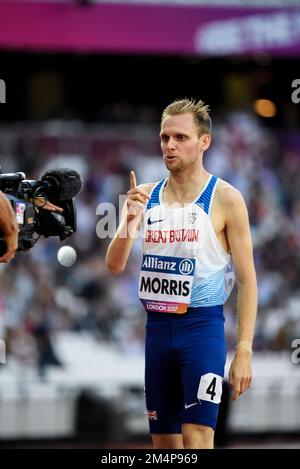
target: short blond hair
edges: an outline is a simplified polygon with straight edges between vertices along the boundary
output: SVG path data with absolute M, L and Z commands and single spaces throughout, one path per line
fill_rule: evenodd
M 169 104 L 163 111 L 161 118 L 161 123 L 167 116 L 172 115 L 177 115 L 181 114 L 190 113 L 193 115 L 195 123 L 199 130 L 200 135 L 207 133 L 211 135 L 212 129 L 212 124 L 211 119 L 209 114 L 210 110 L 209 106 L 205 104 L 202 100 L 197 101 L 193 99 L 183 98 L 185 99 L 178 99 Z

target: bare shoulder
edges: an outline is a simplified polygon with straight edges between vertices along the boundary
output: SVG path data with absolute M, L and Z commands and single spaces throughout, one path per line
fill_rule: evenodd
M 149 194 L 150 194 L 153 188 L 156 184 L 154 181 L 153 183 L 138 184 L 140 185 L 136 186 L 142 189 Z
M 224 180 L 220 179 L 217 186 L 216 191 L 216 198 L 218 203 L 222 208 L 223 210 L 228 211 L 236 210 L 241 209 L 246 207 L 245 202 L 243 196 L 240 191 L 230 184 Z

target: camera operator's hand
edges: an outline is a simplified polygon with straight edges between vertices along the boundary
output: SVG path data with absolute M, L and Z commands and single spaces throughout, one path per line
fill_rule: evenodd
M 53 204 L 49 201 L 43 197 L 35 197 L 34 200 L 34 205 L 39 208 L 42 209 L 49 210 L 47 211 L 63 212 L 63 208 L 57 206 Z
M 0 190 L 0 230 L 2 231 L 4 239 L 7 249 L 4 255 L 0 256 L 0 263 L 7 263 L 14 258 L 16 251 L 18 247 L 18 238 L 19 228 L 16 219 L 15 214 L 12 208 L 10 203 L 3 193 Z

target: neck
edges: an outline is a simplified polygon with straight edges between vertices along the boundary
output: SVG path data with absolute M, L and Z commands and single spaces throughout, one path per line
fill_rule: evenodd
M 195 196 L 206 183 L 209 176 L 209 173 L 202 166 L 196 170 L 193 167 L 193 172 L 189 171 L 184 171 L 176 173 L 170 173 L 166 187 L 166 191 L 176 196 L 176 199 L 181 200 L 187 197 L 195 195 Z

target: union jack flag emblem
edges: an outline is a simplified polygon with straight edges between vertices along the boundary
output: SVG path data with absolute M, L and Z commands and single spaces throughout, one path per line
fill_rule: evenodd
M 157 411 L 147 411 L 147 415 L 149 420 L 157 420 Z

